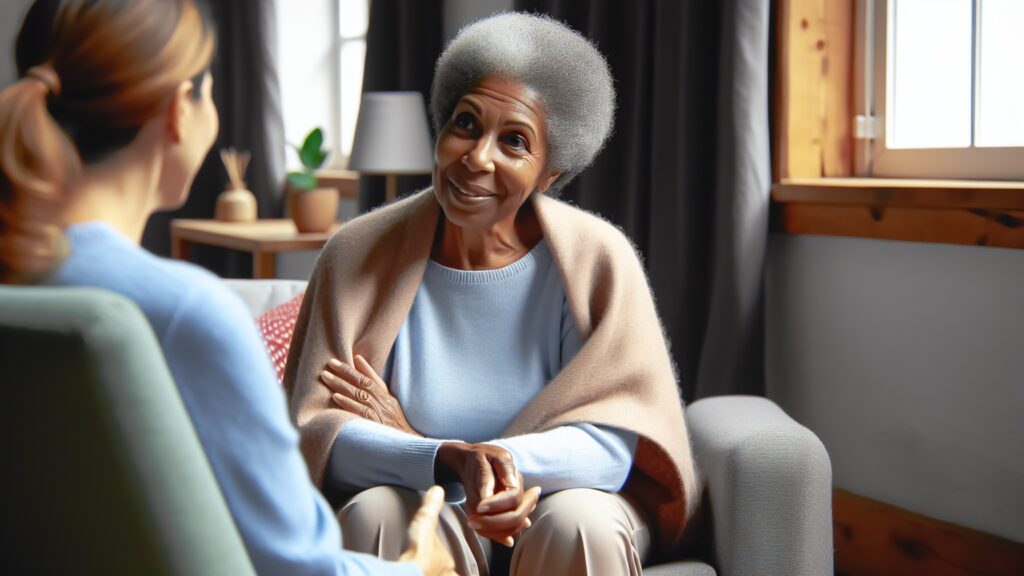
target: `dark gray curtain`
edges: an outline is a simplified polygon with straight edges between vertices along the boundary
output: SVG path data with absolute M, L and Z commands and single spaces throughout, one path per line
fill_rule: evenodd
M 219 150 L 228 147 L 251 151 L 253 157 L 245 179 L 257 198 L 260 218 L 280 217 L 283 213 L 283 196 L 285 169 L 284 133 L 276 65 L 276 35 L 274 0 L 214 0 L 206 3 L 218 33 L 218 48 L 210 69 L 214 78 L 213 95 L 220 117 L 220 131 L 217 140 L 197 176 L 187 203 L 180 210 L 153 216 L 144 233 L 142 245 L 159 254 L 170 254 L 169 222 L 173 218 L 212 218 L 217 197 L 226 187 L 227 177 L 219 156 Z M 192 260 L 224 276 L 247 276 L 251 274 L 251 261 L 247 256 L 207 247 L 195 246 Z
M 444 0 L 372 0 L 370 7 L 366 62 L 363 84 L 363 92 L 405 90 L 420 91 L 428 103 L 434 64 L 442 50 L 444 41 L 443 28 Z M 362 176 L 360 180 L 360 209 L 365 211 L 382 204 L 385 198 L 384 176 Z M 398 192 L 399 196 L 430 185 L 431 180 L 429 176 L 404 176 L 398 178 Z
M 764 393 L 763 279 L 767 232 L 770 173 L 768 104 L 769 66 L 769 0 L 640 0 L 632 3 L 601 0 L 516 0 L 516 9 L 547 13 L 591 37 L 608 58 L 616 81 L 619 107 L 615 135 L 596 163 L 566 189 L 563 196 L 582 207 L 599 213 L 623 227 L 641 250 L 678 367 L 685 399 L 728 393 Z

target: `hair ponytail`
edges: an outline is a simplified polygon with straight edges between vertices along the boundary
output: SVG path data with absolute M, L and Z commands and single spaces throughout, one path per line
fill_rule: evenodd
M 33 73 L 0 93 L 0 203 L 0 281 L 7 283 L 30 282 L 46 272 L 66 254 L 66 243 L 57 222 L 69 179 L 77 173 L 80 167 L 78 155 L 70 141 L 48 110 L 47 101 L 54 88 Z
M 208 68 L 214 49 L 214 37 L 194 0 L 37 0 L 28 12 L 19 35 L 17 59 L 24 78 L 0 92 L 0 283 L 34 283 L 60 263 L 68 252 L 61 219 L 71 185 L 84 166 L 102 159 L 131 142 L 143 124 L 159 113 L 176 86 Z

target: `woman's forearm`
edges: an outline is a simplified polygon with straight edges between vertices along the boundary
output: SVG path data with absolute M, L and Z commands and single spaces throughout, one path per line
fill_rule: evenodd
M 560 427 L 544 432 L 491 441 L 512 453 L 516 468 L 522 473 L 527 487 L 540 486 L 547 493 L 573 488 L 589 488 L 613 492 L 621 488 L 630 471 L 637 441 L 635 434 L 612 428 L 583 424 Z M 356 491 L 380 485 L 395 485 L 423 491 L 439 480 L 436 474 L 438 450 L 447 441 L 418 437 L 363 418 L 349 423 L 336 438 L 327 468 L 327 481 L 346 491 Z
M 491 442 L 505 448 L 512 453 L 517 467 L 524 477 L 527 486 L 540 486 L 544 493 L 573 488 L 588 488 L 616 492 L 622 487 L 630 471 L 637 444 L 637 435 L 617 429 L 587 424 L 578 424 L 559 427 L 545 432 L 505 438 Z
M 366 419 L 360 419 L 347 423 L 335 440 L 327 467 L 326 481 L 346 491 L 356 491 L 379 485 L 395 485 L 417 490 L 425 490 L 434 484 L 434 458 L 443 441 L 415 436 Z

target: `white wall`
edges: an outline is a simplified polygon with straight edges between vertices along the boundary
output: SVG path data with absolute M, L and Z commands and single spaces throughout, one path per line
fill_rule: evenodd
M 14 43 L 23 18 L 32 0 L 3 0 L 0 4 L 0 89 L 14 82 L 17 76 L 14 58 Z
M 823 237 L 773 235 L 770 242 L 767 290 L 768 394 L 794 417 L 815 431 L 829 448 L 837 487 L 931 517 L 1024 542 L 1024 250 Z

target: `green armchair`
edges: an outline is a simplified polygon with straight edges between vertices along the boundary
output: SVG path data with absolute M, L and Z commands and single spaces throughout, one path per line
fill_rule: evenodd
M 113 293 L 91 289 L 0 286 L 0 372 L 6 396 L 2 403 L 3 438 L 7 445 L 3 480 L 0 573 L 79 574 L 179 574 L 242 575 L 255 573 L 149 325 L 135 304 Z

